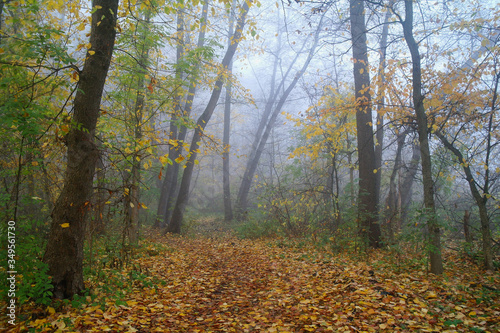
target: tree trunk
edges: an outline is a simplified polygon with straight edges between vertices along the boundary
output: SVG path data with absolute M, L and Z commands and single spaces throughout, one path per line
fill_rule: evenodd
M 429 247 L 430 269 L 431 273 L 439 275 L 443 273 L 443 266 L 441 252 L 440 229 L 437 219 L 435 208 L 434 195 L 434 185 L 432 177 L 431 160 L 429 144 L 428 138 L 429 134 L 426 112 L 424 106 L 424 96 L 422 95 L 421 70 L 420 53 L 419 55 L 418 45 L 413 36 L 413 0 L 405 0 L 405 19 L 403 23 L 404 36 L 412 57 L 413 101 L 417 120 L 422 168 L 424 192 L 424 202 L 426 210 L 427 225 L 429 237 Z
M 224 113 L 223 143 L 223 152 L 222 156 L 223 160 L 223 190 L 224 212 L 224 219 L 228 222 L 233 219 L 233 215 L 231 203 L 230 184 L 230 159 L 229 161 L 230 153 L 230 137 L 231 105 L 232 85 L 231 80 L 228 80 L 226 87 L 226 91 Z M 228 44 L 230 44 L 230 40 L 233 33 L 233 28 L 235 16 L 234 8 L 235 6 L 235 1 L 233 1 L 233 5 L 231 9 L 228 37 Z M 228 66 L 228 74 L 232 73 L 233 62 L 231 61 Z
M 139 212 L 140 180 L 141 179 L 140 174 L 141 167 L 139 154 L 135 151 L 133 155 L 131 177 L 130 190 L 129 194 L 130 198 L 130 216 L 129 225 L 127 225 L 129 242 L 133 244 L 137 244 L 139 235 Z M 144 91 L 144 77 L 140 77 L 139 81 L 136 100 L 134 116 L 134 136 L 136 144 L 142 139 L 142 125 L 144 101 L 145 100 Z
M 181 154 L 179 146 L 175 146 L 171 144 L 168 150 L 168 157 L 172 164 L 169 164 L 165 173 L 165 178 L 161 190 L 157 213 L 157 218 L 155 224 L 156 227 L 164 227 L 168 225 L 169 221 L 168 212 L 169 208 L 169 204 L 173 199 L 172 197 L 177 186 L 178 161 L 177 163 L 176 160 Z M 176 54 L 176 61 L 177 67 L 175 71 L 176 84 L 181 90 L 183 79 L 183 71 L 181 68 L 181 61 L 184 54 L 184 14 L 182 9 L 178 9 L 177 16 L 177 30 L 176 37 L 177 41 Z M 178 119 L 182 114 L 181 101 L 182 103 L 182 94 L 178 93 L 174 93 L 173 104 L 174 106 L 170 121 L 169 139 L 173 141 L 178 141 Z
M 355 198 L 354 179 L 354 174 L 355 168 L 353 162 L 353 156 L 354 152 L 351 148 L 351 140 L 350 142 L 349 134 L 346 134 L 346 143 L 347 155 L 349 170 L 349 191 L 350 202 L 351 208 L 355 206 Z
M 391 15 L 391 11 L 387 10 L 384 20 L 384 24 L 380 44 L 380 56 L 378 74 L 377 106 L 376 133 L 375 158 L 375 167 L 377 170 L 375 177 L 376 184 L 377 198 L 380 198 L 380 194 L 382 174 L 382 159 L 384 143 L 383 141 L 384 137 L 384 115 L 386 83 L 385 72 L 386 62 L 387 44 L 389 21 Z M 388 6 L 393 4 L 394 0 L 391 0 Z
M 138 59 L 137 66 L 138 79 L 135 87 L 136 91 L 136 98 L 132 118 L 132 124 L 134 131 L 134 138 L 135 148 L 138 148 L 138 144 L 141 140 L 143 136 L 142 130 L 144 114 L 144 106 L 146 99 L 146 83 L 147 69 L 149 62 L 149 52 L 151 47 L 148 43 L 147 39 L 150 31 L 150 18 L 151 14 L 148 9 L 144 14 L 144 16 L 141 21 L 145 28 L 139 35 L 136 35 L 141 42 L 137 55 Z M 140 201 L 141 165 L 141 154 L 138 149 L 134 149 L 134 153 L 132 156 L 132 164 L 130 188 L 129 196 L 130 212 L 125 231 L 126 236 L 131 244 L 137 244 L 139 239 L 140 225 L 139 217 Z
M 94 0 L 93 5 L 95 10 L 92 16 L 92 20 L 90 40 L 92 55 L 89 51 L 78 83 L 79 88 L 75 97 L 74 104 L 73 123 L 78 125 L 71 128 L 67 136 L 67 166 L 64 178 L 64 185 L 52 213 L 52 222 L 44 260 L 48 265 L 54 288 L 54 296 L 60 298 L 69 298 L 84 289 L 83 274 L 83 250 L 85 227 L 85 215 L 89 208 L 89 201 L 92 191 L 92 185 L 95 167 L 99 153 L 94 141 L 94 135 L 100 107 L 101 98 L 113 51 L 115 38 L 116 15 L 118 10 L 118 0 Z
M 399 186 L 399 194 L 400 200 L 399 211 L 400 217 L 399 222 L 401 225 L 405 225 L 407 221 L 408 212 L 413 192 L 412 190 L 415 177 L 418 171 L 421 157 L 421 153 L 419 145 L 415 141 L 412 145 L 412 156 L 408 166 L 406 167 L 406 171 Z
M 394 236 L 399 226 L 398 220 L 400 215 L 398 213 L 398 201 L 397 194 L 396 177 L 398 174 L 401 167 L 402 153 L 405 141 L 406 136 L 406 132 L 398 134 L 397 139 L 397 149 L 394 164 L 393 170 L 391 174 L 389 188 L 389 192 L 387 196 L 386 203 L 386 207 L 382 210 L 385 212 L 384 215 L 385 223 L 387 227 L 387 237 L 389 243 L 393 244 L 395 240 Z
M 204 130 L 210 119 L 217 104 L 225 78 L 227 69 L 232 60 L 241 39 L 247 15 L 252 1 L 244 1 L 237 23 L 234 35 L 232 37 L 225 55 L 222 61 L 221 66 L 220 73 L 217 79 L 209 101 L 205 110 L 196 123 L 195 130 L 190 147 L 190 154 L 186 162 L 186 167 L 184 171 L 176 203 L 171 220 L 166 231 L 173 233 L 180 233 L 184 211 L 188 201 L 191 180 L 197 154 L 200 145 L 200 141 Z
M 170 222 L 178 188 L 179 164 L 172 160 L 173 164 L 167 166 L 164 180 L 162 184 L 158 206 L 157 215 L 157 219 L 155 223 L 155 227 L 162 228 L 166 227 Z M 185 104 L 183 112 L 184 117 L 188 117 L 190 115 L 192 108 L 192 104 L 195 96 L 197 83 L 197 73 L 199 69 L 199 63 L 192 73 Z M 209 1 L 205 0 L 202 9 L 202 16 L 200 20 L 201 25 L 201 30 L 198 36 L 198 40 L 197 47 L 200 48 L 204 45 L 206 30 L 206 25 L 208 14 L 208 9 Z M 177 138 L 178 142 L 182 142 L 186 139 L 187 130 L 187 126 L 181 126 Z M 177 148 L 177 156 L 181 155 L 183 150 L 181 144 Z
M 436 131 L 436 135 L 441 141 L 457 158 L 461 162 L 470 190 L 479 210 L 480 221 L 481 225 L 482 241 L 485 268 L 488 270 L 494 270 L 493 261 L 493 257 L 492 240 L 487 207 L 487 192 L 484 192 L 485 195 L 481 194 L 476 184 L 476 182 L 473 176 L 473 172 L 468 163 L 463 163 L 465 160 L 459 149 L 454 146 L 440 131 Z M 487 190 L 488 186 L 482 187 Z
M 96 171 L 97 185 L 97 189 L 95 193 L 94 208 L 94 220 L 93 224 L 91 228 L 91 234 L 102 234 L 104 231 L 104 220 L 103 218 L 105 206 L 105 167 L 103 161 L 103 156 L 102 152 L 101 152 L 96 162 L 97 169 Z
M 299 54 L 297 56 L 289 67 L 286 74 L 280 83 L 275 93 L 271 95 L 266 103 L 265 111 L 257 132 L 242 180 L 239 190 L 236 204 L 237 214 L 237 218 L 240 219 L 244 216 L 247 204 L 248 196 L 251 186 L 259 161 L 277 117 L 280 113 L 283 106 L 293 89 L 308 67 L 311 61 L 318 44 L 319 34 L 322 24 L 324 16 L 323 14 L 316 30 L 312 47 L 309 49 L 308 56 L 301 69 L 297 72 L 292 81 L 280 98 L 273 111 L 273 107 L 277 99 L 277 94 L 284 86 L 285 80 L 293 65 L 297 59 Z M 270 113 L 270 117 L 266 125 L 266 120 Z M 302 50 L 306 44 L 304 43 Z M 277 68 L 275 62 L 275 69 Z M 275 73 L 272 74 L 274 78 Z
M 376 176 L 376 172 L 372 118 L 371 98 L 369 89 L 370 85 L 365 21 L 364 12 L 364 1 L 360 0 L 350 0 L 351 29 L 353 50 L 356 111 L 357 142 L 358 150 L 359 176 L 358 209 L 358 217 L 361 227 L 360 234 L 370 247 L 377 248 L 381 245 L 380 241 L 381 233 L 380 226 L 378 222 L 378 195 Z
M 229 222 L 233 219 L 233 215 L 231 203 L 230 184 L 230 163 L 229 159 L 230 155 L 230 130 L 231 108 L 231 83 L 229 82 L 226 87 L 226 97 L 224 113 L 223 147 L 224 147 L 222 156 L 223 160 L 223 186 L 224 208 L 224 217 L 225 221 Z M 230 65 L 228 69 L 230 72 L 232 66 Z
M 467 210 L 465 210 L 463 220 L 463 226 L 465 239 L 466 243 L 470 246 L 472 244 L 473 240 L 472 236 L 470 232 L 470 212 Z

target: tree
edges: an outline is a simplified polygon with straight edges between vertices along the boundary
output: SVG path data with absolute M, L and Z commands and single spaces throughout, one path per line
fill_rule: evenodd
M 355 90 L 356 112 L 359 177 L 358 208 L 358 216 L 360 223 L 362 237 L 368 242 L 369 246 L 376 248 L 381 246 L 380 239 L 381 235 L 380 226 L 378 223 L 378 192 L 377 187 L 374 142 L 372 122 L 372 115 L 368 61 L 366 30 L 364 14 L 364 1 L 360 0 L 350 0 L 350 13 L 353 56 Z
M 375 158 L 375 167 L 377 171 L 376 176 L 376 190 L 378 191 L 377 196 L 380 201 L 380 193 L 382 174 L 382 159 L 384 144 L 384 118 L 386 98 L 386 77 L 385 73 L 386 67 L 386 62 L 388 43 L 389 22 L 391 11 L 387 9 L 384 21 L 380 43 L 380 56 L 378 72 L 377 92 L 377 96 L 376 100 L 377 106 L 376 133 Z M 391 0 L 387 6 L 391 7 L 395 0 Z
M 67 162 L 63 188 L 56 202 L 52 215 L 52 220 L 49 237 L 43 261 L 48 264 L 54 290 L 54 296 L 58 298 L 68 298 L 84 290 L 83 273 L 83 250 L 86 213 L 89 208 L 89 202 L 96 163 L 99 153 L 94 140 L 96 124 L 99 116 L 101 99 L 114 47 L 116 33 L 115 29 L 117 17 L 118 0 L 94 0 L 93 7 L 90 40 L 91 47 L 88 51 L 83 68 L 79 75 L 78 90 L 75 97 L 72 125 L 66 137 L 67 147 Z
M 455 61 L 454 65 L 448 67 L 449 71 L 446 76 L 441 73 L 435 73 L 446 78 L 442 92 L 435 97 L 439 102 L 435 118 L 435 122 L 432 127 L 434 133 L 445 147 L 455 156 L 457 163 L 463 174 L 479 212 L 480 227 L 482 239 L 482 252 L 484 260 L 484 265 L 487 270 L 494 270 L 493 258 L 494 254 L 490 221 L 491 207 L 488 202 L 494 201 L 495 196 L 494 192 L 495 184 L 498 180 L 499 163 L 493 158 L 498 152 L 498 123 L 497 119 L 498 105 L 498 91 L 500 79 L 499 58 L 499 43 L 500 32 L 493 27 L 498 26 L 499 13 L 497 12 L 487 20 L 481 17 L 476 17 L 458 22 L 454 25 L 460 30 L 464 30 L 471 35 L 472 39 L 479 38 L 480 42 L 476 45 L 472 44 L 468 58 L 461 60 L 462 64 L 457 66 Z M 464 228 L 466 241 L 470 242 L 470 236 L 468 228 L 469 213 L 466 209 L 464 217 Z M 454 89 L 446 89 L 447 86 Z
M 275 90 L 274 86 L 276 73 L 280 59 L 276 56 L 274 64 L 271 92 L 266 102 L 265 109 L 255 136 L 238 193 L 236 204 L 236 213 L 238 219 L 242 219 L 244 215 L 247 204 L 248 196 L 259 161 L 276 120 L 282 109 L 288 97 L 295 87 L 297 83 L 306 71 L 315 53 L 319 40 L 319 35 L 325 15 L 326 9 L 322 15 L 313 35 L 313 43 L 308 50 L 307 57 L 300 70 L 295 75 L 285 90 L 286 80 L 295 63 L 304 49 L 306 50 L 307 40 L 305 40 L 300 50 L 289 66 L 285 74 Z M 278 94 L 282 91 L 281 96 Z
M 182 144 L 186 138 L 188 127 L 182 124 L 179 131 L 175 121 L 180 115 L 174 115 L 171 119 L 171 138 L 178 140 L 169 147 L 169 159 L 170 163 L 167 168 L 161 189 L 157 212 L 157 218 L 155 223 L 155 227 L 165 227 L 169 225 L 171 218 L 178 188 L 179 163 L 175 161 L 182 154 L 183 148 Z M 199 70 L 201 59 L 197 59 L 189 81 L 189 86 L 181 116 L 187 117 L 190 115 L 196 91 Z M 207 27 L 207 23 L 209 0 L 205 0 L 202 9 L 202 15 L 200 21 L 201 25 L 196 46 L 198 50 L 203 50 L 205 43 L 205 38 Z M 182 59 L 182 51 L 185 47 L 181 46 L 177 46 L 177 54 L 178 61 Z M 182 78 L 181 64 L 178 63 L 176 73 L 178 78 Z M 179 35 L 183 36 L 186 32 L 182 30 L 182 21 L 178 22 Z M 175 110 L 180 111 L 181 107 L 179 104 Z M 178 43 L 184 43 L 184 40 L 178 40 Z M 180 99 L 175 100 L 180 103 Z M 177 82 L 178 86 L 182 83 Z
M 43 12 L 44 1 L 22 3 L 11 1 L 3 1 L 0 10 L 1 35 L 0 40 L 0 135 L 3 139 L 0 154 L 0 177 L 2 178 L 0 190 L 0 203 L 3 207 L 0 213 L 1 217 L 16 220 L 23 215 L 33 222 L 40 221 L 43 216 L 41 212 L 43 205 L 51 206 L 52 202 L 49 187 L 52 183 L 47 176 L 54 170 L 49 170 L 43 156 L 57 149 L 62 145 L 53 134 L 55 129 L 63 129 L 59 126 L 63 123 L 60 110 L 65 98 L 71 98 L 75 90 L 67 79 L 70 75 L 75 61 L 69 54 L 67 46 L 64 41 L 66 24 L 60 21 L 60 13 L 70 8 L 71 4 L 64 4 L 57 10 Z
M 131 120 L 133 130 L 134 148 L 139 147 L 139 143 L 143 136 L 144 111 L 146 100 L 146 79 L 150 48 L 152 43 L 148 40 L 150 22 L 150 12 L 149 8 L 144 15 L 143 21 L 144 25 L 139 31 L 138 35 L 141 42 L 138 46 L 137 55 L 137 72 L 138 78 L 136 84 L 136 93 Z M 135 149 L 132 154 L 130 182 L 128 185 L 128 195 L 125 196 L 125 223 L 125 234 L 131 243 L 138 244 L 140 222 L 139 224 L 140 194 L 141 168 L 141 161 L 139 149 Z
M 350 138 L 355 137 L 356 129 L 355 117 L 352 112 L 354 94 L 343 94 L 336 88 L 327 86 L 318 102 L 298 118 L 287 115 L 287 119 L 292 120 L 296 125 L 301 127 L 300 134 L 302 139 L 289 157 L 302 160 L 304 165 L 302 174 L 311 169 L 315 177 L 322 179 L 312 192 L 323 193 L 324 212 L 330 213 L 328 227 L 335 232 L 343 221 L 342 214 L 341 193 L 348 188 L 341 185 L 344 173 L 348 170 L 350 175 L 352 167 L 350 160 L 351 151 L 350 146 Z M 312 176 L 307 178 L 300 188 L 310 186 Z M 351 202 L 350 206 L 355 205 Z
M 233 218 L 230 189 L 230 165 L 229 161 L 230 155 L 230 135 L 231 107 L 232 83 L 230 79 L 226 84 L 226 91 L 224 109 L 224 117 L 223 140 L 223 152 L 222 156 L 223 160 L 223 183 L 224 213 L 225 221 L 231 221 Z M 235 4 L 233 1 L 233 5 L 231 8 L 230 20 L 228 33 L 229 43 L 233 34 L 234 16 L 234 10 Z M 228 66 L 228 71 L 231 75 L 233 65 L 231 60 Z
M 494 163 L 492 157 L 498 144 L 494 134 L 498 131 L 498 124 L 494 121 L 498 106 L 498 92 L 500 77 L 500 73 L 494 51 L 492 52 L 493 64 L 493 80 L 490 91 L 486 92 L 476 88 L 470 81 L 467 86 L 469 95 L 465 104 L 460 97 L 458 101 L 452 97 L 449 109 L 454 110 L 458 104 L 459 109 L 455 116 L 466 119 L 460 121 L 460 126 L 448 126 L 449 129 L 437 129 L 433 131 L 445 147 L 453 153 L 462 169 L 474 200 L 479 211 L 482 239 L 482 248 L 484 259 L 484 265 L 487 270 L 494 270 L 492 239 L 488 209 L 488 202 L 492 197 L 490 190 L 496 178 L 490 170 Z M 464 144 L 459 138 L 460 134 L 475 136 L 476 142 L 472 144 Z M 474 104 L 474 99 L 478 100 L 478 106 L 486 99 L 490 104 L 484 105 L 485 112 L 460 109 L 480 109 Z M 482 69 L 478 68 L 473 71 L 474 75 L 473 82 L 478 77 L 485 74 Z M 474 172 L 474 167 L 477 163 L 484 170 Z M 484 125 L 478 126 L 479 119 L 486 120 Z M 475 129 L 470 129 L 467 124 L 474 124 Z M 484 132 L 484 137 L 480 138 L 478 134 Z M 479 90 L 480 94 L 474 94 L 474 90 Z M 454 134 L 452 128 L 458 128 Z M 475 148 L 481 146 L 481 151 Z M 486 63 L 488 59 L 482 62 Z
M 432 166 L 430 149 L 429 144 L 429 131 L 427 117 L 424 104 L 425 97 L 422 93 L 422 73 L 420 56 L 418 44 L 413 35 L 413 0 L 405 0 L 405 17 L 404 21 L 400 19 L 403 26 L 404 36 L 412 58 L 412 79 L 413 105 L 417 120 L 417 125 L 421 155 L 421 162 L 423 179 L 424 193 L 425 216 L 427 220 L 427 226 L 429 237 L 429 246 L 430 269 L 431 273 L 439 275 L 443 273 L 443 267 L 441 253 L 440 228 L 437 219 L 434 198 L 434 185 L 432 177 Z
M 202 115 L 198 118 L 189 151 L 190 152 L 183 175 L 177 199 L 172 216 L 172 218 L 167 228 L 167 232 L 180 233 L 181 226 L 183 218 L 184 211 L 188 201 L 191 180 L 194 167 L 201 140 L 204 130 L 214 111 L 221 93 L 222 86 L 227 76 L 227 69 L 236 51 L 242 37 L 247 15 L 252 1 L 245 0 L 240 10 L 234 34 L 232 37 L 220 66 L 218 75 L 208 103 Z

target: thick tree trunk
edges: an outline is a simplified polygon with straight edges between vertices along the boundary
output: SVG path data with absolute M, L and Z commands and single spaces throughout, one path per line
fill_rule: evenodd
M 83 273 L 83 249 L 85 229 L 85 215 L 89 208 L 89 200 L 92 193 L 92 185 L 95 167 L 99 153 L 94 141 L 94 135 L 100 107 L 101 98 L 113 51 L 115 38 L 116 15 L 118 10 L 118 0 L 94 0 L 93 5 L 95 10 L 92 16 L 92 20 L 90 40 L 92 55 L 89 51 L 78 83 L 79 88 L 74 103 L 73 123 L 78 125 L 71 128 L 67 136 L 67 167 L 64 178 L 64 186 L 52 213 L 52 222 L 44 260 L 48 265 L 54 288 L 54 296 L 60 298 L 68 298 L 84 290 Z
M 378 221 L 378 205 L 376 172 L 372 118 L 371 98 L 369 89 L 370 85 L 365 21 L 364 12 L 364 1 L 360 0 L 350 0 L 351 29 L 353 49 L 356 110 L 357 137 L 358 153 L 359 175 L 358 210 L 358 216 L 361 227 L 360 233 L 369 246 L 375 248 L 380 247 L 381 230 Z
M 412 57 L 413 100 L 417 121 L 421 155 L 424 192 L 424 202 L 426 210 L 427 225 L 429 237 L 429 247 L 430 269 L 431 273 L 439 275 L 443 273 L 443 268 L 441 252 L 440 227 L 438 223 L 435 209 L 434 194 L 434 185 L 432 177 L 431 158 L 428 138 L 429 134 L 426 112 L 424 106 L 424 96 L 422 95 L 421 70 L 421 63 L 418 45 L 413 36 L 413 0 L 405 0 L 405 19 L 403 23 L 404 36 Z
M 204 130 L 210 119 L 217 104 L 225 78 L 227 69 L 232 60 L 241 39 L 247 15 L 252 1 L 244 1 L 237 23 L 235 31 L 221 64 L 221 72 L 217 79 L 209 101 L 206 108 L 203 113 L 199 118 L 196 124 L 195 130 L 190 147 L 190 154 L 187 160 L 182 179 L 175 207 L 169 224 L 166 231 L 173 233 L 180 233 L 183 216 L 189 197 L 190 184 L 195 163 L 200 145 L 200 141 Z

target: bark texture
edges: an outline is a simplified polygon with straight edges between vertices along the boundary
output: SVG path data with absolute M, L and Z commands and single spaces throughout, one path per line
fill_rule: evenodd
M 378 221 L 378 196 L 375 157 L 372 112 L 370 90 L 369 92 L 370 83 L 367 48 L 366 30 L 364 12 L 364 1 L 356 0 L 350 0 L 350 13 L 354 66 L 355 95 L 356 103 L 356 116 L 359 174 L 358 211 L 358 218 L 360 223 L 361 235 L 367 242 L 369 246 L 375 248 L 380 247 L 381 230 Z
M 85 216 L 90 207 L 89 201 L 92 191 L 92 185 L 96 162 L 99 155 L 94 139 L 96 125 L 99 115 L 102 94 L 111 59 L 114 46 L 115 36 L 116 14 L 118 9 L 118 0 L 94 0 L 93 5 L 95 10 L 92 16 L 90 43 L 92 47 L 86 58 L 84 66 L 81 72 L 74 104 L 73 125 L 67 136 L 67 166 L 64 179 L 64 186 L 56 202 L 52 215 L 52 222 L 47 246 L 43 261 L 48 264 L 54 290 L 54 296 L 60 298 L 68 298 L 84 290 L 83 273 L 83 249 L 85 229 Z
M 441 252 L 440 227 L 437 220 L 434 197 L 434 185 L 432 177 L 431 158 L 429 144 L 429 134 L 428 123 L 424 103 L 424 96 L 422 95 L 421 68 L 421 63 L 418 45 L 413 36 L 413 0 L 405 0 L 405 19 L 403 23 L 404 37 L 411 54 L 412 60 L 412 76 L 413 102 L 417 120 L 418 131 L 420 148 L 424 191 L 424 203 L 426 210 L 427 226 L 429 238 L 429 249 L 430 269 L 431 273 L 439 275 L 443 273 L 443 268 Z

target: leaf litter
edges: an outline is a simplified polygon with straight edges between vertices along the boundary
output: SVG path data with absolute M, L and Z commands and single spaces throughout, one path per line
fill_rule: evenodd
M 123 274 L 126 291 L 119 301 L 104 297 L 103 280 L 87 281 L 97 298 L 102 297 L 101 302 L 92 304 L 90 296 L 85 299 L 89 302 L 76 306 L 67 304 L 55 310 L 51 307 L 44 309 L 41 316 L 36 316 L 18 325 L 14 331 L 34 330 L 40 332 L 296 332 L 498 332 L 500 328 L 499 275 L 495 273 L 488 274 L 470 265 L 455 265 L 440 278 L 415 269 L 395 269 L 385 261 L 388 251 L 373 252 L 362 260 L 346 254 L 340 254 L 274 239 L 242 240 L 228 235 L 220 238 L 167 236 L 151 240 L 150 250 L 134 260 L 133 265 L 113 274 Z M 133 270 L 139 270 L 141 279 L 130 279 Z M 32 306 L 27 306 L 21 311 L 38 311 Z

